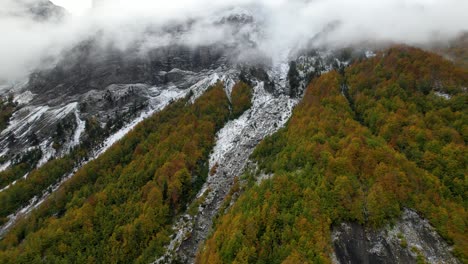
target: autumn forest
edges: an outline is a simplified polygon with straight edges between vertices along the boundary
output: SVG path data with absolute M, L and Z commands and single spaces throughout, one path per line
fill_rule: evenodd
M 196 258 L 197 263 L 330 263 L 332 254 L 331 229 L 343 222 L 354 222 L 376 229 L 392 223 L 408 207 L 426 219 L 453 248 L 454 255 L 465 264 L 468 260 L 467 168 L 468 162 L 468 93 L 468 70 L 460 63 L 456 65 L 436 54 L 406 46 L 393 46 L 368 59 L 358 59 L 342 70 L 332 70 L 312 79 L 286 126 L 262 141 L 255 149 L 250 158 L 253 164 L 236 176 L 234 187 L 226 198 L 206 242 L 202 243 Z M 0 193 L 0 223 L 5 224 L 7 217 L 64 175 L 73 176 L 28 216 L 20 219 L 0 241 L 0 263 L 150 263 L 163 254 L 172 234 L 171 226 L 176 218 L 188 209 L 209 174 L 208 160 L 215 143 L 217 132 L 230 120 L 236 119 L 252 106 L 253 86 L 241 81 L 233 87 L 231 96 L 226 96 L 223 82 L 218 82 L 192 103 L 189 96 L 174 102 L 144 121 L 102 155 L 74 172 L 74 168 L 83 161 L 94 142 L 92 138 L 67 155 L 50 161 L 35 170 L 40 154 L 32 152 L 22 156 L 11 168 L 0 173 L 0 189 L 16 179 L 16 184 Z M 12 101 L 0 102 L 0 131 L 16 106 Z M 89 121 L 86 130 L 99 137 L 100 128 Z M 21 176 L 30 171 L 28 178 Z

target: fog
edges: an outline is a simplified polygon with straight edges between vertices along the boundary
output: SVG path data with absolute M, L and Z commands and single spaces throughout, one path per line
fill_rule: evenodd
M 257 23 L 242 28 L 242 35 L 249 34 L 251 39 L 257 43 L 257 50 L 274 59 L 291 49 L 306 45 L 313 39 L 314 44 L 342 47 L 367 42 L 383 42 L 402 43 L 412 45 L 424 45 L 434 41 L 445 41 L 455 37 L 462 32 L 468 30 L 468 1 L 464 0 L 292 0 L 225 0 L 221 1 L 201 0 L 95 0 L 94 7 L 87 10 L 75 4 L 74 8 L 79 9 L 80 13 L 69 14 L 61 21 L 40 21 L 33 17 L 24 5 L 44 0 L 0 0 L 0 33 L 2 37 L 0 44 L 0 81 L 10 81 L 24 78 L 33 70 L 43 67 L 49 67 L 59 59 L 63 51 L 71 48 L 81 41 L 98 35 L 104 47 L 109 44 L 118 49 L 126 49 L 138 43 L 141 52 L 160 46 L 175 44 L 182 44 L 194 46 L 234 42 L 236 37 L 231 28 L 216 22 L 229 12 L 240 12 L 251 14 Z M 189 21 L 191 26 L 176 38 L 162 29 L 174 25 L 183 24 Z M 324 34 L 318 34 L 328 28 L 333 29 Z

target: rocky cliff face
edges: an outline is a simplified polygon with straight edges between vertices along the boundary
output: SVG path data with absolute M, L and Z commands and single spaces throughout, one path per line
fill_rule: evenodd
M 423 219 L 415 212 L 411 210 L 405 209 L 401 217 L 397 220 L 395 224 L 378 230 L 372 230 L 356 223 L 344 223 L 334 228 L 332 235 L 332 239 L 335 251 L 334 260 L 335 263 L 451 263 L 452 264 L 461 263 L 452 255 L 450 247 L 445 240 L 441 238 L 427 220 Z
M 117 48 L 96 35 L 63 53 L 57 64 L 53 68 L 39 70 L 31 74 L 27 81 L 1 91 L 6 96 L 13 95 L 18 106 L 6 129 L 0 132 L 0 144 L 1 152 L 0 169 L 6 169 L 18 153 L 31 148 L 40 148 L 44 155 L 42 164 L 48 159 L 65 154 L 73 147 L 79 144 L 87 132 L 81 124 L 86 123 L 90 119 L 96 119 L 101 127 L 112 127 L 110 135 L 144 113 L 156 108 L 158 104 L 154 99 L 162 91 L 175 88 L 187 92 L 194 89 L 199 82 L 211 82 L 213 78 L 221 78 L 228 72 L 238 68 L 232 59 L 248 36 L 238 29 L 254 22 L 252 17 L 229 15 L 225 18 L 214 19 L 211 23 L 222 24 L 237 31 L 236 42 L 228 44 L 215 43 L 202 46 L 185 45 L 176 43 L 152 48 L 144 47 L 137 42 L 125 49 Z M 165 34 L 175 38 L 184 34 L 192 25 L 188 24 L 170 25 L 153 31 L 148 30 L 146 38 L 150 39 L 156 34 Z M 34 4 L 43 7 L 42 2 L 27 2 L 28 6 Z
M 91 118 L 97 119 L 102 126 L 112 123 L 115 129 L 119 129 L 124 124 L 139 116 L 143 112 L 153 107 L 152 98 L 158 96 L 158 91 L 176 87 L 181 90 L 187 90 L 192 86 L 216 72 L 223 72 L 221 57 L 201 54 L 203 49 L 192 52 L 186 52 L 181 48 L 172 53 L 167 52 L 168 56 L 172 54 L 171 59 L 177 59 L 178 63 L 173 66 L 162 66 L 166 62 L 165 58 L 160 57 L 150 66 L 151 62 L 138 61 L 127 61 L 118 56 L 114 59 L 110 56 L 98 62 L 91 62 L 75 61 L 73 66 L 65 67 L 60 65 L 50 71 L 33 74 L 28 84 L 18 91 L 15 96 L 15 101 L 19 104 L 18 109 L 13 115 L 7 128 L 1 132 L 0 143 L 3 156 L 11 158 L 23 149 L 34 147 L 39 142 L 44 153 L 56 152 L 61 153 L 66 153 L 70 146 L 79 143 L 83 131 L 77 131 L 79 124 Z M 51 147 L 54 141 L 62 144 Z M 159 87 L 155 91 L 152 87 Z M 175 55 L 176 52 L 183 55 Z
M 155 107 L 153 98 L 157 97 L 160 91 L 176 87 L 180 90 L 186 90 L 216 73 L 221 74 L 227 70 L 226 58 L 217 46 L 192 49 L 185 47 L 164 47 L 153 50 L 148 58 L 136 57 L 114 50 L 98 50 L 87 42 L 71 50 L 58 65 L 52 69 L 33 73 L 26 84 L 13 90 L 15 100 L 18 104 L 18 109 L 13 115 L 7 128 L 1 132 L 0 141 L 1 153 L 5 160 L 13 158 L 15 154 L 29 148 L 40 147 L 47 158 L 66 153 L 71 147 L 78 144 L 85 131 L 77 131 L 79 124 L 91 118 L 96 119 L 102 127 L 111 125 L 116 130 L 136 118 L 142 113 Z M 54 141 L 62 144 L 52 146 Z M 36 145 L 40 141 L 40 146 Z

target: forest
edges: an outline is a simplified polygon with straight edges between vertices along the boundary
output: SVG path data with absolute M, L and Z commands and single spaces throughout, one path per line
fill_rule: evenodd
M 244 181 L 243 193 L 227 212 L 216 219 L 214 230 L 197 257 L 197 263 L 330 263 L 333 250 L 331 243 L 331 227 L 344 221 L 354 221 L 372 228 L 384 227 L 399 217 L 403 208 L 412 208 L 429 221 L 454 248 L 454 254 L 464 263 L 468 261 L 467 207 L 467 150 L 466 145 L 468 129 L 466 101 L 467 103 L 468 72 L 435 55 L 413 48 L 398 46 L 382 52 L 372 59 L 356 62 L 342 74 L 333 71 L 313 80 L 306 91 L 304 99 L 296 108 L 286 127 L 263 141 L 256 149 L 251 158 L 257 163 L 260 172 L 275 175 L 257 184 L 255 172 L 248 172 L 240 178 Z
M 466 92 L 468 81 L 468 72 L 453 66 L 449 61 L 441 60 L 439 56 L 427 53 L 417 49 L 407 47 L 398 49 L 390 49 L 385 55 L 385 59 L 374 59 L 354 65 L 348 69 L 346 80 L 349 87 L 349 98 L 360 120 L 375 134 L 385 139 L 387 143 L 413 161 L 420 167 L 439 177 L 449 189 L 454 197 L 458 197 L 462 201 L 468 186 L 465 178 L 468 155 L 466 144 L 468 137 L 467 123 L 468 117 L 467 108 L 468 96 Z M 368 71 L 373 68 L 373 75 Z
M 125 137 L 96 159 L 88 163 L 28 217 L 20 220 L 16 225 L 0 242 L 0 263 L 148 263 L 163 253 L 164 247 L 170 239 L 172 219 L 183 211 L 199 189 L 208 175 L 208 156 L 214 145 L 216 132 L 231 118 L 242 113 L 250 106 L 251 88 L 243 84 L 238 84 L 233 92 L 232 104 L 228 99 L 221 83 L 217 83 L 192 104 L 188 102 L 189 97 L 175 102 L 141 123 Z M 53 162 L 44 166 L 50 171 L 59 170 L 64 166 Z
M 468 71 L 437 55 L 407 46 L 395 46 L 367 59 L 360 59 L 348 67 L 314 77 L 286 126 L 260 143 L 250 157 L 256 166 L 238 177 L 215 221 L 214 229 L 197 256 L 197 263 L 331 263 L 331 228 L 345 221 L 353 221 L 371 228 L 379 228 L 394 223 L 404 208 L 411 208 L 429 221 L 453 248 L 454 254 L 464 263 L 468 261 L 467 213 L 468 115 L 467 103 Z M 241 81 L 234 86 L 230 98 L 226 94 L 222 83 L 217 83 L 191 105 L 188 97 L 175 102 L 138 125 L 131 132 L 96 159 L 85 165 L 27 217 L 20 219 L 0 241 L 0 263 L 148 263 L 162 255 L 171 238 L 173 220 L 187 209 L 209 173 L 208 159 L 215 142 L 216 134 L 228 120 L 237 118 L 251 106 L 253 90 L 247 83 Z M 0 193 L 0 223 L 49 186 L 70 173 L 85 160 L 90 149 L 103 139 L 104 132 L 96 119 L 86 121 L 86 137 L 81 145 L 63 157 L 48 162 L 35 170 L 42 153 L 36 150 L 18 156 L 11 168 L 0 173 L 0 189 L 17 179 L 17 183 Z M 1 104 L 2 109 L 9 109 L 15 105 L 6 101 Z M 260 181 L 260 175 L 273 175 Z

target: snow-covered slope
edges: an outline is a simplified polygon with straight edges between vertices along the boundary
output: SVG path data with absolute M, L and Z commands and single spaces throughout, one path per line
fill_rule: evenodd
M 218 132 L 216 145 L 210 157 L 210 168 L 217 167 L 216 172 L 208 177 L 206 182 L 197 196 L 198 200 L 204 196 L 203 202 L 198 206 L 198 211 L 195 215 L 185 214 L 180 217 L 173 228 L 176 233 L 167 250 L 167 254 L 156 261 L 156 263 L 164 263 L 169 261 L 173 258 L 175 253 L 177 258 L 185 263 L 193 262 L 199 243 L 205 240 L 210 230 L 213 218 L 218 211 L 224 199 L 234 183 L 234 178 L 242 174 L 255 147 L 262 139 L 276 131 L 284 125 L 292 113 L 292 108 L 299 101 L 284 94 L 276 96 L 266 91 L 264 87 L 264 82 L 256 80 L 254 88 L 252 107 L 237 119 L 229 122 Z M 286 79 L 287 69 L 279 72 L 284 76 L 269 76 L 276 80 Z M 277 91 L 285 90 L 285 82 L 275 82 Z

